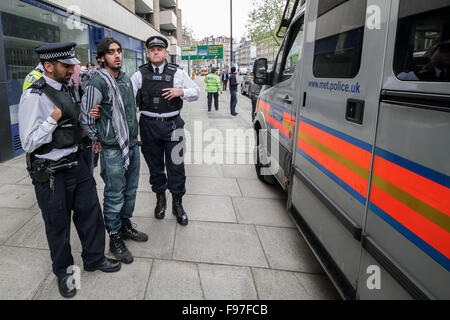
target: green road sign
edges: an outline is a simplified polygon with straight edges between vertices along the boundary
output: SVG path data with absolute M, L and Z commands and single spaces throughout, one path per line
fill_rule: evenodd
M 219 59 L 223 59 L 223 45 L 200 45 L 202 46 L 197 46 L 197 54 L 195 55 L 184 55 L 182 56 L 182 60 L 202 60 Z M 184 51 L 188 53 L 188 50 Z M 192 53 L 191 49 L 189 53 Z

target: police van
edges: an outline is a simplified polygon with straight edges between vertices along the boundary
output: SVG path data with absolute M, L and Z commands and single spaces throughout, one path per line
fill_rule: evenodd
M 257 115 L 253 123 L 256 135 L 255 167 L 259 178 L 268 183 L 278 182 L 288 194 L 288 209 L 299 230 L 343 298 L 348 299 L 450 299 L 450 56 L 450 0 L 326 0 L 308 1 L 288 1 L 278 33 L 283 40 L 273 67 L 268 71 L 266 59 L 256 59 L 253 70 L 255 83 L 263 85 L 257 104 Z

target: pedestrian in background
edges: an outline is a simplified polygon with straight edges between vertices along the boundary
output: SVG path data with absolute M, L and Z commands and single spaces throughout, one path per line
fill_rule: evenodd
M 259 94 L 261 90 L 262 86 L 255 84 L 253 80 L 251 79 L 250 78 L 249 94 L 250 100 L 251 98 L 252 108 L 252 115 L 251 113 L 252 118 L 252 122 L 254 121 L 255 117 L 256 108 Z
M 100 153 L 101 176 L 105 184 L 103 209 L 106 228 L 110 238 L 110 250 L 116 258 L 127 264 L 133 263 L 133 256 L 126 246 L 123 240 L 130 239 L 140 243 L 148 240 L 148 235 L 135 229 L 130 220 L 134 211 L 140 171 L 140 152 L 137 144 L 138 126 L 135 101 L 132 84 L 126 74 L 121 70 L 123 58 L 121 42 L 107 36 L 97 44 L 97 58 L 102 65 L 101 69 L 96 68 L 89 72 L 92 77 L 86 87 L 82 100 L 82 125 L 94 142 L 93 152 Z M 100 118 L 96 120 L 89 115 L 91 109 L 98 105 L 102 105 Z
M 237 92 L 239 83 L 237 82 L 236 73 L 236 67 L 232 67 L 231 70 L 230 79 L 229 77 L 230 87 L 231 98 L 230 101 L 230 107 L 231 115 L 236 116 L 239 114 L 236 112 L 235 111 L 237 103 Z
M 222 89 L 221 81 L 219 76 L 215 74 L 216 70 L 215 68 L 211 68 L 211 69 L 208 75 L 204 78 L 204 82 L 206 83 L 206 91 L 208 95 L 208 112 L 212 111 L 211 110 L 212 102 L 213 98 L 214 98 L 215 111 L 219 110 L 219 93 L 221 93 Z
M 73 210 L 73 221 L 82 244 L 82 257 L 85 271 L 100 270 L 104 272 L 116 272 L 122 267 L 119 261 L 106 258 L 104 254 L 105 248 L 105 230 L 102 213 L 97 194 L 95 180 L 79 152 L 79 145 L 81 138 L 81 132 L 79 120 L 80 106 L 76 103 L 73 95 L 69 92 L 67 84 L 78 61 L 75 56 L 75 43 L 52 43 L 37 48 L 44 71 L 44 75 L 22 94 L 19 106 L 19 119 L 20 137 L 23 148 L 27 153 L 27 168 L 33 183 L 40 210 L 41 209 L 52 262 L 52 269 L 58 280 L 58 288 L 61 295 L 67 299 L 76 295 L 76 289 L 70 285 L 73 274 L 70 268 L 74 263 L 70 243 L 71 215 Z
M 155 218 L 164 219 L 166 207 L 166 192 L 168 188 L 172 195 L 172 212 L 176 217 L 178 223 L 184 226 L 188 224 L 188 217 L 182 205 L 182 198 L 186 192 L 185 184 L 186 180 L 184 162 L 184 149 L 179 147 L 185 143 L 184 128 L 184 122 L 180 115 L 180 111 L 184 100 L 190 102 L 197 101 L 200 94 L 198 86 L 192 81 L 187 73 L 176 66 L 167 62 L 166 58 L 168 54 L 168 42 L 165 38 L 158 36 L 153 36 L 146 40 L 150 62 L 140 67 L 131 79 L 141 115 L 139 124 L 142 143 L 142 152 L 150 170 L 150 183 L 152 187 L 152 191 L 156 193 L 157 203 L 154 212 Z
M 229 75 L 226 70 L 227 69 L 224 69 L 222 70 L 221 79 L 223 87 L 223 91 L 226 91 L 227 87 L 227 84 L 229 79 Z

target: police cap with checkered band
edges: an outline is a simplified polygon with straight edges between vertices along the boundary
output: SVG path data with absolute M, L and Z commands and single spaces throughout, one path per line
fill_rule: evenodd
M 149 49 L 154 46 L 159 46 L 165 48 L 169 47 L 168 46 L 168 42 L 165 38 L 158 36 L 153 36 L 149 38 L 148 38 L 146 42 L 146 45 L 148 49 Z
M 72 65 L 80 64 L 80 62 L 75 55 L 75 51 L 76 43 L 72 42 L 60 42 L 56 43 L 49 43 L 45 45 L 39 47 L 34 50 L 39 56 L 40 59 L 46 61 L 57 61 L 65 64 Z

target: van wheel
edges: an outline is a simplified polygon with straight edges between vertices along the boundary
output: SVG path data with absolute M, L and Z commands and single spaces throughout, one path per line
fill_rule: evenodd
M 262 148 L 263 148 L 259 142 L 259 135 L 257 130 L 257 141 L 255 149 L 255 153 L 254 155 L 256 160 L 255 163 L 255 168 L 258 179 L 263 182 L 271 185 L 275 185 L 276 181 L 275 177 L 272 175 L 265 175 L 261 174 L 261 172 L 263 168 L 263 166 L 260 160 L 260 153 Z

